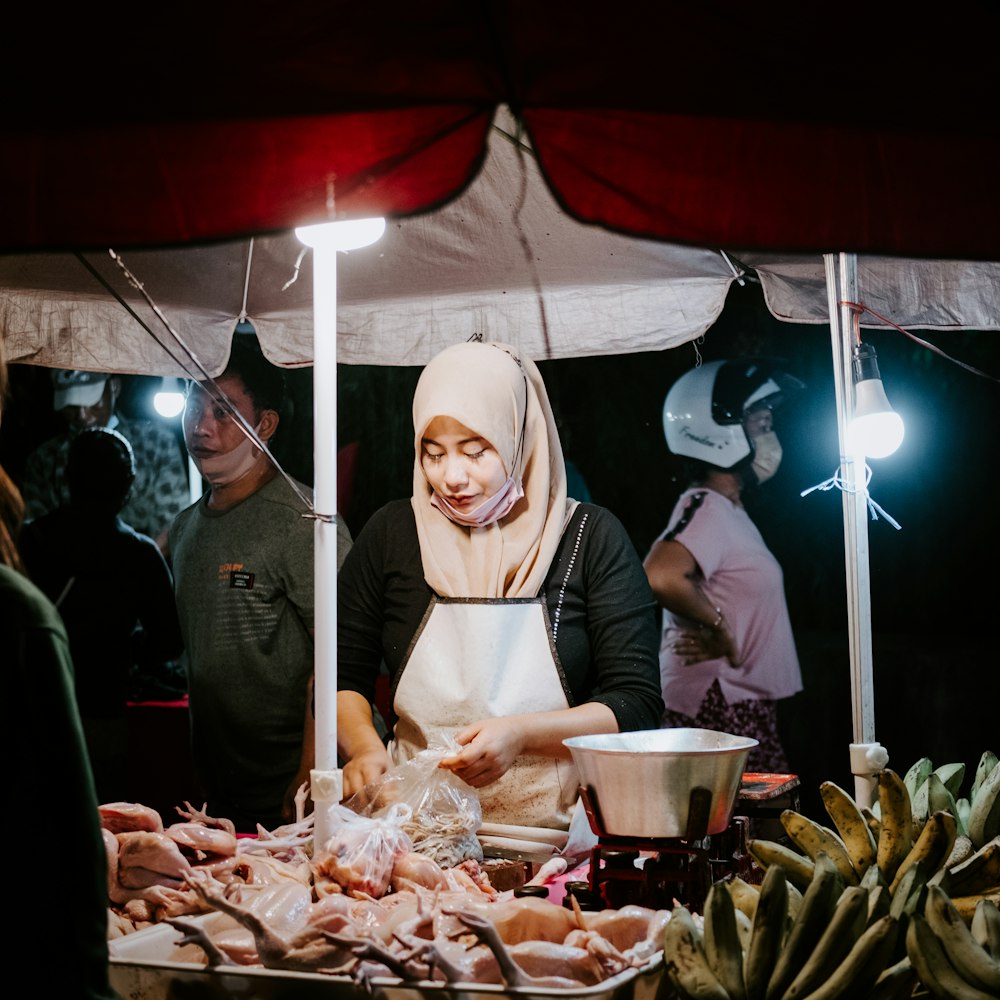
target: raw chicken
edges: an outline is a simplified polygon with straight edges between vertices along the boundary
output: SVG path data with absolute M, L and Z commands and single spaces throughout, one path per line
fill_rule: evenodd
M 230 857 L 236 854 L 238 842 L 235 835 L 217 827 L 210 827 L 198 822 L 184 822 L 173 824 L 165 828 L 163 832 L 174 841 L 192 861 L 202 861 L 211 855 Z
M 99 805 L 98 809 L 102 827 L 116 834 L 131 831 L 163 832 L 163 824 L 159 812 L 138 803 L 115 802 Z

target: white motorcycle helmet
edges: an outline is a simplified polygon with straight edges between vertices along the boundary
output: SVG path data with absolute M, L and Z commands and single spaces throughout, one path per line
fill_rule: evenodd
M 665 398 L 663 409 L 663 425 L 668 448 L 672 453 L 727 470 L 752 455 L 753 449 L 743 427 L 744 413 L 754 404 L 765 403 L 773 409 L 804 388 L 804 383 L 782 371 L 765 359 L 740 359 L 708 362 L 685 373 L 672 385 Z

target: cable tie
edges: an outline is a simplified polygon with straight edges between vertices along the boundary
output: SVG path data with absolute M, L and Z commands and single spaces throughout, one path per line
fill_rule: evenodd
M 871 496 L 867 489 L 872 477 L 871 467 L 865 462 L 866 476 L 864 485 L 860 487 L 851 487 L 843 480 L 840 470 L 842 466 L 835 471 L 833 476 L 800 492 L 800 497 L 804 497 L 815 490 L 826 491 L 835 488 L 854 496 L 860 492 L 864 495 L 872 521 L 877 521 L 880 515 L 896 529 L 901 531 L 901 525 L 878 504 Z M 848 460 L 842 458 L 842 465 Z
M 314 510 L 310 510 L 299 515 L 304 518 L 316 520 L 329 524 L 336 524 L 337 514 L 325 514 Z

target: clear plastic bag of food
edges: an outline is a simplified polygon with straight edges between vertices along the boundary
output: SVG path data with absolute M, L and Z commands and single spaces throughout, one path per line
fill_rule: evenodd
M 317 879 L 330 879 L 332 890 L 352 895 L 380 898 L 387 892 L 396 859 L 412 850 L 412 845 L 402 826 L 409 816 L 409 808 L 403 804 L 390 806 L 377 817 L 362 816 L 345 805 L 332 806 L 332 834 L 320 848 L 312 866 Z
M 453 773 L 437 766 L 441 760 L 458 752 L 460 745 L 449 737 L 441 737 L 444 742 L 430 746 L 407 761 L 392 768 L 377 782 L 370 784 L 345 804 L 350 806 L 357 801 L 359 814 L 375 818 L 383 817 L 396 806 L 403 805 L 410 809 L 409 817 L 400 819 L 401 827 L 409 837 L 414 851 L 433 859 L 443 868 L 453 867 L 468 859 L 483 861 L 483 851 L 476 834 L 482 823 L 482 811 L 477 791 Z

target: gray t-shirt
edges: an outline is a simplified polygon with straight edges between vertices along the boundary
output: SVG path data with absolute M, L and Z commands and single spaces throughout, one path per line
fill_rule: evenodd
M 313 519 L 302 516 L 308 509 L 280 475 L 229 511 L 210 511 L 204 498 L 178 515 L 169 532 L 178 610 L 188 658 L 193 760 L 213 810 L 221 806 L 270 827 L 280 812 L 283 795 L 300 764 L 307 686 L 315 662 L 311 631 L 314 621 Z M 348 530 L 338 520 L 338 563 L 351 545 Z M 307 497 L 311 488 L 298 484 Z

